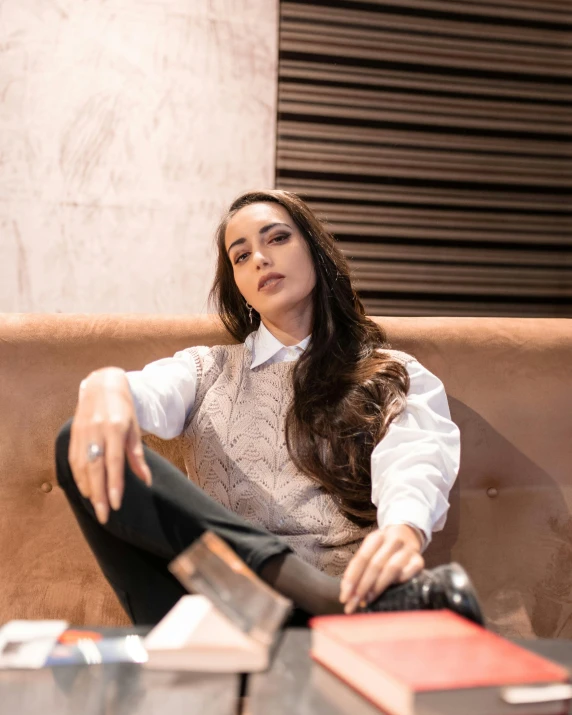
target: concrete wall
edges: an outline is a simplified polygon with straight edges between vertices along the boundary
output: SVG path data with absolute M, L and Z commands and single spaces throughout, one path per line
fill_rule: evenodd
M 235 195 L 249 188 L 274 186 L 278 0 L 6 0 L 0 4 L 0 311 L 63 312 L 204 312 L 212 274 L 214 229 L 223 209 Z

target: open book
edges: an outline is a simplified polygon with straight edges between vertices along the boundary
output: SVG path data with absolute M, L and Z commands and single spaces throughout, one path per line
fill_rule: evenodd
M 203 536 L 174 560 L 168 567 L 192 595 L 184 596 L 146 637 L 145 644 L 149 657 L 146 666 L 150 668 L 226 672 L 252 672 L 266 669 L 281 626 L 292 609 L 292 603 L 263 582 L 236 554 L 224 541 L 211 532 L 206 532 Z

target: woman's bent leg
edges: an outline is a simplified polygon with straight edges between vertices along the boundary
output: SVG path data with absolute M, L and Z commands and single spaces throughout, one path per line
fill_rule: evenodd
M 169 462 L 144 446 L 145 457 L 153 476 L 153 484 L 148 488 L 126 465 L 124 494 L 121 509 L 111 512 L 105 526 L 97 521 L 91 502 L 83 497 L 77 488 L 68 460 L 71 420 L 60 431 L 56 444 L 56 464 L 58 480 L 66 495 L 81 528 L 102 570 L 127 612 L 135 623 L 157 623 L 186 591 L 167 569 L 167 564 L 207 530 L 212 531 L 228 543 L 253 571 L 258 573 L 268 560 L 291 551 L 287 545 L 269 532 L 251 525 L 210 498 Z

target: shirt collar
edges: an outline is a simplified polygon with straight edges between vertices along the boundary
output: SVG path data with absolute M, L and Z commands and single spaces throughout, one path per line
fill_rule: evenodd
M 251 369 L 262 365 L 276 355 L 279 351 L 288 349 L 288 347 L 283 345 L 261 322 L 258 330 L 250 334 L 245 341 L 246 347 L 251 351 L 252 355 Z M 299 352 L 303 352 L 309 344 L 311 335 L 307 337 L 291 348 L 300 348 Z

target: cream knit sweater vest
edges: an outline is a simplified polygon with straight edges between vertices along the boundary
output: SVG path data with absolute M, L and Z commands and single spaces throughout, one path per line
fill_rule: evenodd
M 194 352 L 199 376 L 196 399 L 183 436 L 184 459 L 189 477 L 214 499 L 251 523 L 266 529 L 282 538 L 304 560 L 330 575 L 340 576 L 370 528 L 359 528 L 341 514 L 331 497 L 316 482 L 299 472 L 290 459 L 285 442 L 285 416 L 292 397 L 291 372 L 294 364 L 287 362 L 250 368 L 251 354 L 244 344 L 227 346 L 216 346 L 201 358 Z

